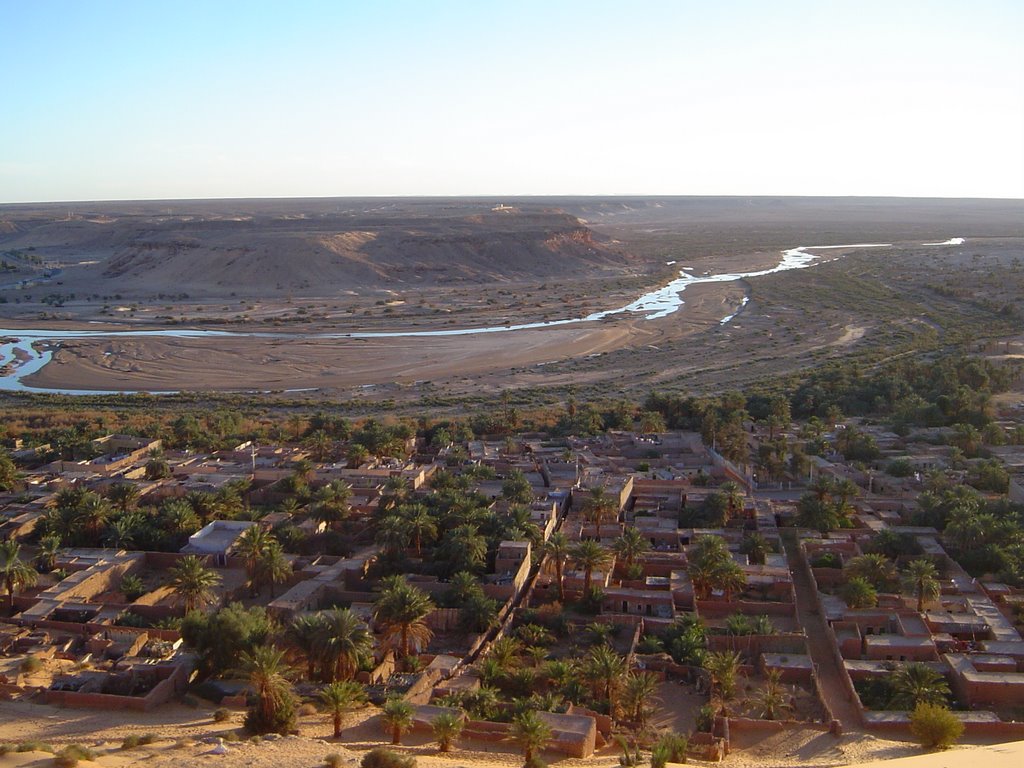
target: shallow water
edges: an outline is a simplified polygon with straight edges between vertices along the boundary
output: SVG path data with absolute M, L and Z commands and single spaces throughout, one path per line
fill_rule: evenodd
M 622 307 L 592 313 L 583 317 L 528 323 L 457 329 L 410 331 L 301 334 L 184 329 L 115 331 L 111 330 L 0 329 L 0 337 L 14 340 L 0 345 L 0 368 L 6 372 L 0 376 L 0 390 L 69 395 L 134 394 L 137 390 L 84 390 L 31 387 L 22 380 L 44 368 L 52 360 L 53 350 L 40 348 L 46 343 L 57 344 L 63 340 L 105 337 L 159 337 L 182 338 L 225 337 L 309 339 L 432 337 L 450 337 L 519 331 L 594 322 L 620 314 L 643 314 L 643 319 L 652 320 L 666 317 L 678 311 L 685 304 L 682 296 L 687 288 L 696 284 L 731 282 L 797 269 L 806 268 L 820 262 L 818 256 L 808 251 L 860 248 L 887 248 L 892 244 L 866 243 L 849 245 L 803 246 L 783 251 L 780 263 L 772 268 L 748 272 L 697 275 L 689 274 L 693 267 L 682 267 L 677 278 Z M 720 321 L 720 325 L 729 324 L 749 302 L 749 296 L 745 296 L 737 310 Z M 941 243 L 926 243 L 921 245 L 940 246 L 963 244 L 964 238 L 953 238 Z M 150 392 L 150 394 L 169 394 L 173 392 Z

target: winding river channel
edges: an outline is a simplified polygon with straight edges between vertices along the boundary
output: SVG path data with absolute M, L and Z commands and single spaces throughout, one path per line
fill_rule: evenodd
M 46 366 L 52 359 L 54 346 L 65 340 L 108 337 L 151 337 L 190 338 L 229 337 L 308 340 L 315 339 L 430 337 L 446 337 L 511 332 L 595 322 L 617 315 L 638 314 L 649 320 L 667 317 L 680 309 L 684 303 L 682 296 L 687 288 L 698 284 L 732 282 L 790 270 L 806 268 L 821 262 L 821 257 L 809 251 L 893 247 L 885 242 L 859 244 L 797 247 L 782 252 L 782 259 L 775 267 L 749 272 L 694 275 L 691 268 L 683 267 L 675 279 L 622 307 L 597 312 L 581 317 L 539 322 L 470 328 L 437 330 L 298 334 L 263 332 L 238 332 L 194 329 L 134 330 L 0 329 L 0 338 L 6 340 L 0 347 L 0 390 L 49 394 L 80 395 L 127 394 L 135 390 L 87 390 L 40 388 L 29 386 L 23 380 Z M 950 246 L 963 244 L 964 238 L 953 238 L 943 242 L 921 244 L 928 246 Z M 738 310 L 719 321 L 724 325 L 732 321 L 749 301 L 745 296 Z M 170 394 L 164 391 L 151 394 Z

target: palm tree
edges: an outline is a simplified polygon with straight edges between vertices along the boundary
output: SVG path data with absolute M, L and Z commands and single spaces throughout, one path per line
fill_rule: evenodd
M 173 534 L 190 535 L 202 528 L 202 522 L 192 506 L 187 501 L 178 499 L 170 501 L 163 505 L 160 511 L 161 525 Z
M 513 469 L 505 479 L 502 484 L 502 497 L 512 503 L 518 503 L 525 504 L 530 502 L 533 497 L 533 492 L 529 480 L 521 470 Z
M 544 546 L 544 551 L 551 560 L 554 566 L 558 590 L 559 602 L 565 602 L 563 573 L 565 563 L 569 555 L 570 547 L 569 540 L 564 533 L 558 531 L 551 534 Z
M 847 583 L 841 588 L 841 595 L 850 609 L 864 609 L 876 607 L 878 601 L 877 590 L 866 578 L 854 576 L 848 579 Z
M 739 547 L 739 552 L 748 556 L 748 561 L 752 564 L 764 565 L 766 563 L 767 555 L 773 550 L 765 537 L 756 531 L 744 537 Z
M 575 545 L 570 552 L 576 567 L 584 570 L 585 577 L 584 582 L 584 596 L 590 596 L 592 578 L 594 570 L 604 568 L 610 563 L 612 558 L 611 553 L 596 541 L 590 540 L 584 540 Z
M 874 553 L 870 553 L 853 557 L 846 565 L 844 569 L 847 578 L 860 578 L 868 582 L 877 590 L 884 590 L 890 587 L 895 580 L 896 572 L 894 565 L 885 555 Z
M 917 611 L 923 613 L 925 602 L 936 599 L 940 594 L 940 587 L 938 579 L 938 573 L 934 564 L 929 559 L 921 558 L 908 563 L 903 579 L 905 590 L 917 599 Z
M 95 543 L 99 540 L 100 534 L 112 512 L 110 505 L 106 499 L 91 491 L 87 491 L 76 509 L 78 523 L 86 535 L 88 541 Z
M 691 562 L 686 570 L 693 587 L 695 599 L 708 599 L 714 587 L 714 568 L 699 562 Z
M 595 525 L 597 538 L 601 539 L 601 526 L 603 522 L 617 515 L 619 507 L 618 500 L 608 494 L 603 487 L 595 487 L 590 489 L 589 494 L 584 500 L 582 509 L 584 518 Z
M 389 729 L 391 733 L 393 745 L 399 745 L 403 734 L 411 729 L 413 724 L 413 708 L 411 704 L 397 696 L 387 699 L 383 707 L 383 716 L 385 727 Z
M 221 581 L 220 575 L 204 566 L 201 559 L 193 555 L 188 555 L 180 560 L 169 571 L 170 576 L 168 583 L 175 593 L 183 599 L 186 614 L 215 599 L 214 589 Z
M 136 537 L 139 531 L 146 523 L 145 517 L 138 513 L 127 513 L 112 521 L 104 533 L 102 541 L 104 545 L 118 549 L 135 549 Z
M 623 705 L 626 711 L 627 718 L 635 724 L 640 731 L 645 728 L 647 719 L 658 700 L 656 694 L 659 682 L 655 676 L 644 672 L 630 673 L 626 675 L 623 685 Z
M 823 534 L 840 526 L 841 522 L 834 503 L 829 500 L 819 498 L 811 492 L 801 497 L 797 505 L 798 512 L 796 521 L 799 526 L 816 530 Z
M 325 636 L 323 644 L 326 660 L 333 663 L 332 680 L 349 680 L 355 675 L 360 661 L 369 655 L 372 650 L 373 638 L 367 626 L 354 612 L 347 608 L 328 611 L 323 614 L 323 629 Z
M 351 498 L 352 488 L 348 483 L 340 480 L 333 480 L 315 493 L 313 503 L 310 509 L 310 516 L 332 528 L 347 517 L 350 511 L 349 499 Z
M 307 677 L 311 682 L 318 679 L 325 680 L 329 675 L 324 670 L 330 666 L 327 661 L 327 650 L 328 632 L 324 613 L 309 613 L 296 616 L 285 630 L 285 640 L 290 647 L 305 659 L 307 666 Z
M 383 548 L 391 557 L 398 557 L 403 550 L 408 546 L 411 540 L 411 534 L 408 522 L 397 513 L 393 512 L 382 518 L 378 524 L 375 536 L 375 542 Z
M 281 546 L 275 539 L 271 539 L 257 561 L 254 587 L 258 593 L 264 583 L 268 583 L 270 587 L 270 598 L 274 598 L 274 585 L 286 582 L 294 572 L 291 564 L 285 555 Z
M 522 652 L 523 647 L 521 642 L 516 638 L 506 635 L 493 642 L 488 653 L 488 658 L 495 660 L 503 671 L 519 665 L 518 655 Z
M 609 703 L 609 712 L 614 712 L 617 702 L 617 694 L 620 688 L 626 669 L 626 660 L 607 645 L 600 644 L 594 646 L 590 651 L 584 663 L 584 674 L 594 685 L 596 691 Z
M 305 442 L 316 458 L 318 462 L 323 463 L 331 451 L 333 442 L 328 434 L 323 429 L 318 429 L 309 435 Z
M 849 501 L 859 495 L 860 489 L 853 481 L 847 478 L 843 478 L 835 484 L 833 493 L 837 500 L 837 510 L 842 517 L 846 518 L 852 510 Z
M 39 541 L 35 560 L 37 568 L 44 572 L 51 572 L 55 567 L 57 558 L 62 546 L 62 542 L 60 537 L 54 534 L 50 534 L 42 537 Z
M 712 569 L 711 575 L 713 588 L 721 590 L 726 601 L 731 601 L 733 593 L 740 592 L 746 587 L 746 575 L 740 566 L 730 559 L 719 564 Z
M 692 563 L 699 563 L 703 565 L 715 565 L 723 561 L 731 559 L 728 547 L 724 539 L 717 536 L 703 535 L 696 539 L 687 554 L 688 561 Z
M 766 684 L 753 696 L 753 703 L 764 719 L 774 721 L 781 712 L 791 709 L 786 693 L 781 683 L 781 671 L 777 669 L 769 669 L 766 674 Z
M 423 504 L 412 504 L 400 508 L 402 518 L 406 525 L 406 529 L 411 537 L 418 558 L 421 554 L 422 546 L 424 539 L 430 541 L 437 537 L 438 532 L 437 523 Z
M 353 681 L 336 681 L 326 686 L 320 693 L 320 699 L 327 708 L 332 717 L 334 730 L 333 737 L 337 739 L 341 736 L 342 728 L 342 718 L 345 712 L 356 704 L 364 702 L 366 698 L 365 690 L 362 685 Z
M 241 666 L 243 673 L 247 675 L 252 689 L 256 696 L 256 704 L 246 721 L 247 728 L 257 733 L 278 732 L 286 735 L 294 723 L 295 713 L 294 700 L 288 678 L 289 669 L 285 661 L 284 652 L 271 646 L 263 645 L 255 647 L 251 652 L 243 652 L 241 656 Z
M 726 481 L 720 486 L 719 492 L 725 497 L 728 519 L 735 519 L 743 510 L 745 502 L 745 495 L 738 484 L 733 481 Z
M 535 752 L 542 751 L 552 738 L 552 731 L 549 725 L 533 710 L 528 710 L 518 715 L 513 722 L 511 734 L 513 738 L 523 750 L 525 765 L 532 766 Z
M 901 666 L 891 675 L 890 682 L 893 693 L 891 705 L 900 709 L 913 710 L 918 704 L 947 705 L 950 694 L 950 688 L 942 675 L 923 663 L 912 662 Z
M 434 609 L 434 603 L 425 592 L 408 584 L 403 576 L 395 576 L 382 580 L 382 590 L 374 606 L 373 616 L 374 622 L 384 634 L 389 645 L 397 648 L 403 657 L 408 657 L 413 646 L 418 650 L 424 648 L 433 634 L 424 620 Z
M 446 557 L 449 568 L 457 571 L 479 572 L 485 564 L 487 551 L 487 541 L 475 525 L 466 524 L 457 526 L 446 534 L 442 546 L 442 550 Z
M 443 753 L 449 753 L 453 744 L 462 732 L 464 725 L 464 718 L 451 712 L 444 712 L 437 716 L 431 723 L 434 736 L 438 743 L 439 751 Z
M 126 483 L 122 482 L 116 484 L 111 487 L 108 493 L 108 498 L 121 512 L 126 513 L 135 508 L 141 495 L 141 492 L 138 486 L 132 483 Z
M 8 598 L 13 598 L 16 591 L 21 588 L 34 585 L 37 580 L 36 571 L 29 565 L 20 559 L 20 545 L 12 540 L 0 541 L 0 578 L 3 582 Z
M 245 529 L 237 539 L 232 553 L 243 559 L 249 582 L 250 592 L 253 597 L 257 596 L 259 589 L 259 573 L 260 563 L 266 551 L 276 539 L 270 532 L 258 525 L 253 525 Z
M 408 497 L 410 492 L 409 485 L 405 478 L 400 475 L 391 475 L 385 480 L 378 505 L 378 510 L 382 513 L 386 513 L 392 511 L 403 504 Z
M 737 685 L 737 677 L 742 659 L 738 653 L 721 651 L 707 654 L 704 663 L 704 667 L 711 677 L 712 685 L 717 687 L 718 692 L 723 702 L 728 702 L 735 696 Z
M 638 529 L 631 527 L 626 529 L 612 545 L 612 549 L 616 556 L 624 565 L 628 572 L 638 558 L 650 549 L 650 543 Z

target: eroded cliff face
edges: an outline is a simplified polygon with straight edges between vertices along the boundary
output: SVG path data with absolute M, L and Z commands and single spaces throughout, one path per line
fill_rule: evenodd
M 160 287 L 210 295 L 219 293 L 323 291 L 453 283 L 488 283 L 550 278 L 602 271 L 613 272 L 630 266 L 631 257 L 596 235 L 577 218 L 562 211 L 538 207 L 531 209 L 501 207 L 467 215 L 465 210 L 424 212 L 420 210 L 312 215 L 127 215 L 86 220 L 29 220 L 20 222 L 10 231 L 12 247 L 34 244 L 50 259 L 88 258 L 96 261 L 95 266 L 79 271 L 78 278 L 96 282 L 103 293 L 132 294 Z

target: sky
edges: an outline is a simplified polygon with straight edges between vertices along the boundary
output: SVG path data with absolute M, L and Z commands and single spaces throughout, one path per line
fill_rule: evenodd
M 0 202 L 126 199 L 413 195 L 865 195 L 1024 198 L 1024 1 L 866 0 L 698 0 L 397 1 L 129 0 L 0 0 Z

